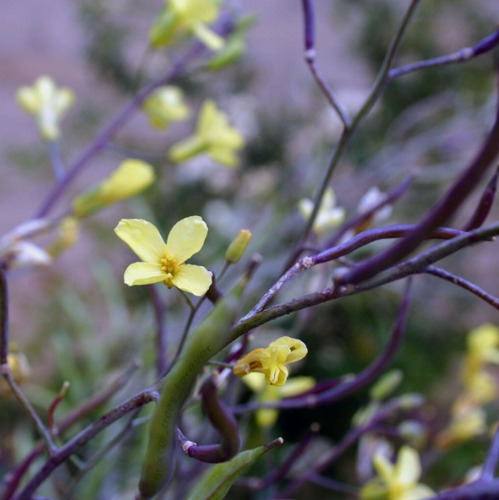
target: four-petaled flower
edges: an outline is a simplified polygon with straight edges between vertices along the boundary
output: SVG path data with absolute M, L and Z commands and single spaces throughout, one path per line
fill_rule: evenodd
M 129 286 L 150 284 L 163 281 L 169 288 L 174 287 L 200 297 L 206 293 L 212 282 L 212 274 L 204 267 L 185 263 L 191 256 L 200 251 L 206 238 L 208 229 L 202 218 L 198 216 L 192 216 L 183 219 L 176 223 L 171 230 L 165 243 L 158 230 L 153 224 L 141 219 L 122 219 L 115 229 L 115 233 L 130 247 L 143 262 L 132 263 L 126 270 L 124 276 L 124 282 Z
M 160 13 L 153 25 L 150 32 L 150 42 L 153 47 L 164 47 L 186 34 L 193 34 L 204 44 L 209 48 L 213 50 L 217 50 L 221 49 L 224 43 L 223 38 L 207 27 L 207 24 L 215 21 L 219 12 L 219 3 L 215 0 L 167 0 L 167 4 Z
M 271 385 L 281 386 L 285 383 L 288 376 L 288 368 L 284 365 L 300 360 L 305 357 L 308 351 L 305 345 L 302 341 L 286 336 L 284 336 L 269 344 L 268 348 L 259 348 L 250 352 L 238 360 L 233 368 L 233 372 L 237 377 L 242 377 L 252 372 L 257 372 L 264 373 L 266 382 Z
M 74 102 L 74 93 L 68 88 L 57 88 L 54 82 L 50 77 L 42 76 L 37 79 L 32 87 L 23 87 L 18 90 L 17 95 L 17 101 L 24 110 L 35 116 L 41 134 L 44 140 L 51 141 L 56 140 L 60 136 L 59 123 L 61 119 L 67 110 Z
M 143 111 L 148 115 L 151 125 L 160 129 L 164 129 L 168 127 L 171 122 L 180 121 L 184 120 L 189 116 L 190 112 L 189 108 L 183 98 L 183 93 L 180 88 L 172 86 L 161 86 L 147 98 L 142 105 Z
M 243 138 L 237 130 L 229 125 L 227 115 L 217 109 L 216 104 L 211 100 L 206 100 L 201 109 L 198 120 L 196 131 L 194 135 L 174 145 L 170 152 L 170 158 L 173 162 L 178 163 L 184 161 L 197 155 L 205 153 L 215 161 L 226 166 L 232 167 L 237 165 L 238 159 L 234 152 L 243 146 L 244 142 Z
M 408 446 L 403 446 L 400 450 L 395 464 L 391 463 L 383 454 L 379 453 L 374 455 L 373 461 L 378 477 L 367 483 L 363 488 L 360 496 L 362 500 L 386 499 L 387 500 L 423 500 L 434 496 L 434 492 L 428 487 L 417 482 L 421 474 L 421 467 L 418 453 L 412 448 Z

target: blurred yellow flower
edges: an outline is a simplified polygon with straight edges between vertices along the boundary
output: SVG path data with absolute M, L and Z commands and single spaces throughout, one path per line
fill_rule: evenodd
M 258 402 L 264 402 L 279 401 L 284 398 L 296 396 L 314 387 L 315 383 L 315 378 L 303 376 L 289 378 L 285 385 L 281 386 L 270 385 L 266 384 L 264 376 L 262 373 L 253 372 L 243 377 L 244 383 L 254 392 L 258 394 Z M 279 409 L 269 408 L 263 408 L 256 411 L 256 422 L 261 427 L 272 427 L 277 420 L 279 413 Z
M 192 136 L 176 144 L 171 149 L 170 154 L 170 158 L 173 162 L 177 163 L 185 161 L 197 155 L 205 153 L 215 161 L 223 165 L 231 167 L 236 166 L 238 162 L 235 152 L 244 145 L 244 140 L 241 134 L 234 128 L 229 125 L 227 115 L 217 109 L 216 104 L 211 100 L 206 100 L 201 109 L 199 116 L 195 134 Z
M 153 224 L 141 219 L 122 219 L 115 229 L 115 233 L 130 247 L 143 262 L 137 262 L 129 265 L 124 274 L 124 282 L 129 286 L 150 284 L 163 281 L 169 288 L 174 287 L 200 297 L 206 293 L 212 282 L 212 275 L 205 267 L 185 263 L 191 256 L 200 251 L 207 235 L 208 229 L 202 218 L 198 216 L 192 216 L 183 219 L 176 223 L 171 230 L 165 243 L 158 230 Z
M 190 111 L 183 98 L 183 93 L 180 88 L 172 86 L 161 86 L 147 98 L 142 105 L 143 111 L 148 115 L 151 125 L 160 129 L 166 129 L 172 122 L 185 120 L 189 115 Z
M 219 3 L 215 0 L 166 0 L 166 4 L 155 21 L 150 31 L 150 41 L 152 46 L 157 48 L 167 46 L 183 36 L 188 35 L 194 35 L 204 44 L 209 48 L 213 50 L 218 50 L 224 46 L 224 39 L 206 26 L 215 21 L 219 13 Z
M 44 140 L 51 141 L 58 139 L 60 135 L 59 123 L 65 113 L 74 101 L 74 93 L 68 88 L 57 88 L 53 80 L 47 76 L 42 76 L 37 79 L 32 87 L 23 87 L 18 90 L 17 95 L 17 101 L 24 110 L 35 116 L 39 130 Z
M 340 225 L 343 221 L 345 217 L 345 212 L 344 208 L 336 206 L 336 200 L 334 191 L 330 188 L 327 188 L 325 192 L 315 221 L 313 227 L 314 232 L 318 234 L 322 234 Z M 312 213 L 314 204 L 312 200 L 308 199 L 301 199 L 299 203 L 298 207 L 302 216 L 306 219 L 308 219 Z
M 9 347 L 9 352 L 7 356 L 7 361 L 13 380 L 19 385 L 23 384 L 29 377 L 31 373 L 31 369 L 25 355 L 21 352 L 19 352 L 15 344 L 11 344 Z M 1 376 L 0 381 L 0 396 L 5 397 L 9 396 L 11 394 L 10 389 L 5 379 Z
M 268 348 L 259 348 L 250 352 L 238 360 L 233 368 L 233 373 L 240 378 L 252 372 L 264 373 L 266 384 L 280 386 L 284 385 L 287 379 L 289 371 L 286 365 L 297 361 L 305 357 L 308 351 L 305 345 L 302 341 L 286 336 L 284 336 L 269 344 Z
M 437 436 L 437 445 L 444 450 L 461 443 L 468 441 L 486 433 L 487 429 L 485 412 L 482 408 L 471 406 L 471 407 L 460 409 L 456 406 L 453 410 L 453 417 L 448 427 Z
M 374 454 L 373 463 L 378 475 L 379 476 L 369 482 L 362 488 L 360 496 L 362 500 L 421 500 L 433 497 L 435 493 L 426 486 L 417 482 L 421 474 L 421 467 L 418 454 L 414 449 L 408 446 L 403 446 L 399 451 L 396 463 L 392 464 L 385 456 L 380 453 Z
M 79 227 L 79 221 L 76 217 L 68 216 L 62 219 L 57 228 L 57 235 L 52 244 L 48 247 L 47 252 L 51 257 L 55 257 L 61 253 L 64 250 L 72 246 L 76 241 L 78 237 Z
M 128 159 L 121 163 L 120 165 L 110 176 L 95 187 L 84 193 L 76 198 L 73 203 L 73 210 L 75 214 L 80 217 L 87 216 L 100 209 L 111 204 L 131 197 L 141 192 L 151 185 L 155 179 L 155 174 L 152 166 L 142 161 L 134 159 Z

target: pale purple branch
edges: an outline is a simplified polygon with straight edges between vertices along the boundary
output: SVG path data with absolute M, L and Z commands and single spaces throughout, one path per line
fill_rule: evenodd
M 452 283 L 472 293 L 499 311 L 499 298 L 484 291 L 484 290 L 473 283 L 443 269 L 435 266 L 430 266 L 424 271 L 427 273 Z
M 499 428 L 496 428 L 493 440 L 486 457 L 484 464 L 482 468 L 480 479 L 484 481 L 489 481 L 494 479 L 495 471 L 497 467 L 499 460 Z
M 413 63 L 397 68 L 392 69 L 388 74 L 388 79 L 393 79 L 409 73 L 433 67 L 465 62 L 473 58 L 491 51 L 495 47 L 499 45 L 499 30 L 496 31 L 473 46 L 464 48 L 451 54 Z
M 271 301 L 285 284 L 301 272 L 317 265 L 337 259 L 373 242 L 385 239 L 399 238 L 406 235 L 415 228 L 415 225 L 396 225 L 379 228 L 369 229 L 353 237 L 347 241 L 332 248 L 329 248 L 320 252 L 315 255 L 302 258 L 281 277 L 268 291 L 246 316 L 243 320 L 251 315 L 261 312 Z M 461 231 L 450 228 L 439 228 L 430 235 L 430 238 L 437 239 L 450 239 L 465 233 Z
M 305 56 L 305 60 L 316 83 L 331 106 L 335 111 L 346 129 L 351 126 L 351 121 L 348 115 L 336 98 L 330 88 L 325 81 L 316 62 L 315 35 L 315 17 L 313 0 L 302 0 L 303 15 L 304 21 L 304 34 Z
M 496 109 L 495 121 L 491 131 L 477 155 L 471 163 L 432 210 L 431 209 L 414 230 L 385 251 L 360 263 L 353 269 L 338 278 L 337 285 L 350 284 L 357 284 L 370 278 L 399 262 L 415 250 L 433 230 L 447 222 L 457 211 L 465 200 L 476 186 L 496 157 L 499 151 L 499 105 Z
M 98 420 L 86 428 L 69 441 L 54 454 L 47 459 L 45 463 L 27 484 L 19 494 L 15 496 L 15 500 L 29 500 L 38 487 L 46 480 L 55 469 L 90 440 L 112 424 L 130 412 L 136 410 L 149 403 L 157 400 L 159 396 L 155 390 L 148 389 L 139 393 L 132 397 L 103 416 Z

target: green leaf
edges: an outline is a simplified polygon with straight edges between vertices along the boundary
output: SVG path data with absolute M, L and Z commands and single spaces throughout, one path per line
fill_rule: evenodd
M 283 442 L 281 437 L 270 443 L 263 446 L 241 452 L 229 461 L 212 466 L 202 475 L 190 493 L 186 500 L 221 500 L 225 497 L 233 483 L 241 473 L 242 473 L 262 455 L 274 447 L 280 446 Z

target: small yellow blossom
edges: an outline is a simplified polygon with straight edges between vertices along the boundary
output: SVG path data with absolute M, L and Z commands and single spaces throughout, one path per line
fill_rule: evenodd
M 78 237 L 79 227 L 79 221 L 76 217 L 68 216 L 61 220 L 57 228 L 57 236 L 47 250 L 48 254 L 52 257 L 56 257 L 58 255 L 64 250 L 74 245 Z
M 121 163 L 119 167 L 106 179 L 98 185 L 76 198 L 73 203 L 73 208 L 75 215 L 82 217 L 87 216 L 100 209 L 111 204 L 131 197 L 141 192 L 151 185 L 155 179 L 154 170 L 152 166 L 142 161 L 134 159 L 128 159 Z
M 194 35 L 204 44 L 212 50 L 218 50 L 222 48 L 224 44 L 224 39 L 207 27 L 207 24 L 213 23 L 219 15 L 219 3 L 215 0 L 167 0 L 166 5 L 160 13 L 150 30 L 150 41 L 152 46 L 156 48 L 165 47 L 180 38 L 187 35 Z
M 74 101 L 74 93 L 68 88 L 57 88 L 54 82 L 50 77 L 42 76 L 36 80 L 32 87 L 23 87 L 18 90 L 17 95 L 17 101 L 24 110 L 35 116 L 41 134 L 44 140 L 51 141 L 58 139 L 60 135 L 59 123 L 62 117 Z
M 417 482 L 421 474 L 421 466 L 417 452 L 412 448 L 408 446 L 403 446 L 400 450 L 395 464 L 393 464 L 382 454 L 378 453 L 374 455 L 373 461 L 378 477 L 370 481 L 362 488 L 360 496 L 362 500 L 421 500 L 433 497 L 435 493 L 426 486 Z
M 185 120 L 189 116 L 190 112 L 189 108 L 183 98 L 183 93 L 180 88 L 172 86 L 162 86 L 150 95 L 144 102 L 142 106 L 143 111 L 148 115 L 150 123 L 154 127 L 161 129 L 165 129 L 173 122 Z
M 479 407 L 471 407 L 460 410 L 454 407 L 453 417 L 448 427 L 441 433 L 437 437 L 437 444 L 440 448 L 445 450 L 458 444 L 468 441 L 486 433 L 487 429 L 485 411 Z
M 19 385 L 23 384 L 29 377 L 31 373 L 31 370 L 26 356 L 21 352 L 19 352 L 16 345 L 9 345 L 9 352 L 7 356 L 7 361 L 13 380 Z M 10 389 L 6 381 L 3 377 L 0 377 L 0 396 L 7 397 L 10 393 Z
M 258 393 L 258 402 L 266 402 L 279 401 L 284 398 L 296 396 L 314 387 L 315 383 L 314 378 L 304 376 L 294 377 L 290 378 L 284 386 L 267 385 L 263 374 L 254 372 L 244 376 L 243 381 L 253 392 Z M 269 408 L 264 408 L 256 411 L 256 422 L 261 427 L 272 427 L 277 420 L 279 413 L 279 409 Z
M 208 229 L 202 218 L 198 216 L 192 216 L 183 219 L 176 223 L 171 230 L 165 243 L 156 227 L 147 221 L 139 219 L 122 219 L 115 229 L 115 233 L 130 247 L 143 262 L 137 262 L 129 265 L 124 274 L 124 282 L 129 286 L 150 284 L 163 281 L 169 288 L 174 287 L 200 297 L 206 293 L 212 282 L 212 274 L 204 267 L 185 263 L 190 257 L 200 251 L 207 235 Z
M 267 384 L 272 385 L 280 386 L 284 385 L 288 376 L 288 369 L 285 365 L 298 361 L 305 357 L 307 353 L 307 349 L 305 345 L 302 341 L 286 336 L 284 336 L 269 344 L 268 348 L 257 348 L 238 360 L 233 368 L 233 373 L 240 378 L 252 372 L 259 372 L 264 374 Z
M 334 191 L 329 187 L 325 192 L 315 221 L 313 227 L 314 232 L 318 234 L 323 234 L 332 229 L 340 225 L 343 221 L 345 217 L 345 212 L 344 208 L 336 206 L 336 200 Z M 306 219 L 308 219 L 312 213 L 314 204 L 312 200 L 308 199 L 302 199 L 299 203 L 298 207 L 302 216 Z
M 216 104 L 211 100 L 206 100 L 201 109 L 199 116 L 195 134 L 192 136 L 176 144 L 171 148 L 170 155 L 170 159 L 176 163 L 182 162 L 200 154 L 206 154 L 215 161 L 223 165 L 231 167 L 236 166 L 238 162 L 235 152 L 243 146 L 244 142 L 243 138 L 237 130 L 229 125 L 227 115 L 217 109 Z

